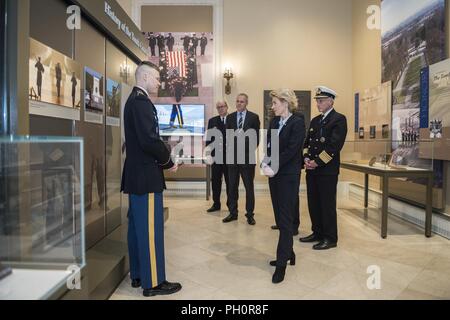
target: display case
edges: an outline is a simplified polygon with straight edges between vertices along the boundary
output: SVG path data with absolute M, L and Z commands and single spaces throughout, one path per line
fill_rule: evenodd
M 368 209 L 369 191 L 369 176 L 377 176 L 381 181 L 379 187 L 381 195 L 381 238 L 387 238 L 388 210 L 388 201 L 390 197 L 394 197 L 412 202 L 416 204 L 425 206 L 425 235 L 430 238 L 432 225 L 433 187 L 439 184 L 435 177 L 433 155 L 433 141 L 385 141 L 376 140 L 372 141 L 347 141 L 341 153 L 341 168 L 364 174 L 364 208 Z M 430 151 L 426 158 L 422 157 L 419 151 L 420 147 Z M 356 176 L 347 176 L 345 180 L 358 184 Z
M 85 266 L 85 255 L 83 171 L 83 142 L 82 138 L 32 137 L 0 137 L 0 264 L 3 277 L 0 281 L 0 299 L 46 299 L 52 297 L 59 289 L 70 287 L 75 274 L 79 274 L 81 269 Z
M 434 141 L 428 140 L 406 142 L 386 140 L 376 140 L 366 141 L 357 140 L 355 141 L 347 141 L 341 153 L 341 162 L 344 164 L 351 164 L 376 169 L 402 171 L 433 171 L 434 162 L 433 159 Z M 419 150 L 427 150 L 426 156 Z

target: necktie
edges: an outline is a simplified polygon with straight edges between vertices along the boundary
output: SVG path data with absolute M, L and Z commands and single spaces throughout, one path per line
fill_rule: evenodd
M 222 122 L 225 126 L 226 124 L 226 119 L 224 116 L 222 119 Z
M 243 129 L 243 114 L 241 111 L 238 125 L 238 129 Z

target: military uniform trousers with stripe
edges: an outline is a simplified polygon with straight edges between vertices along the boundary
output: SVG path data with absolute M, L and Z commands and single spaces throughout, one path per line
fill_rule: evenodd
M 131 279 L 141 279 L 141 284 L 143 289 L 150 289 L 156 287 L 166 281 L 165 266 L 164 241 L 164 220 L 163 197 L 163 193 L 156 193 L 152 194 L 138 195 L 129 194 L 129 214 L 128 241 L 130 264 L 130 271 Z

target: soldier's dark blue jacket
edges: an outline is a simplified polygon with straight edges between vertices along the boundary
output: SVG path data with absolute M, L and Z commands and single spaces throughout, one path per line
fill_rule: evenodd
M 170 152 L 160 137 L 157 112 L 155 107 L 145 92 L 139 88 L 135 87 L 126 103 L 124 113 L 125 140 L 126 142 L 126 158 L 122 178 L 121 191 L 127 194 L 142 195 L 150 193 L 162 193 L 166 186 L 163 173 L 163 169 L 171 168 L 174 164 L 171 160 Z
M 307 170 L 307 174 L 320 175 L 338 175 L 340 170 L 340 152 L 344 146 L 347 134 L 347 121 L 345 116 L 337 112 L 333 109 L 321 123 L 322 116 L 315 117 L 311 122 L 304 145 L 304 149 L 303 154 L 305 159 L 308 158 L 315 161 L 319 167 L 314 170 Z

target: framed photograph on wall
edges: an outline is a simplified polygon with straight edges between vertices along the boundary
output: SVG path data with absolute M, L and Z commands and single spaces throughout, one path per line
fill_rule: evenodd
M 100 73 L 93 70 L 85 66 L 85 70 L 84 74 L 85 78 L 84 85 L 85 85 L 84 92 L 84 101 L 85 121 L 88 122 L 100 124 L 103 124 L 104 112 L 104 106 L 105 102 L 104 97 L 104 76 Z
M 73 120 L 80 120 L 81 90 L 81 80 L 82 69 L 80 65 L 74 60 L 36 40 L 30 38 L 29 75 L 29 88 L 28 92 L 30 104 L 30 114 Z

